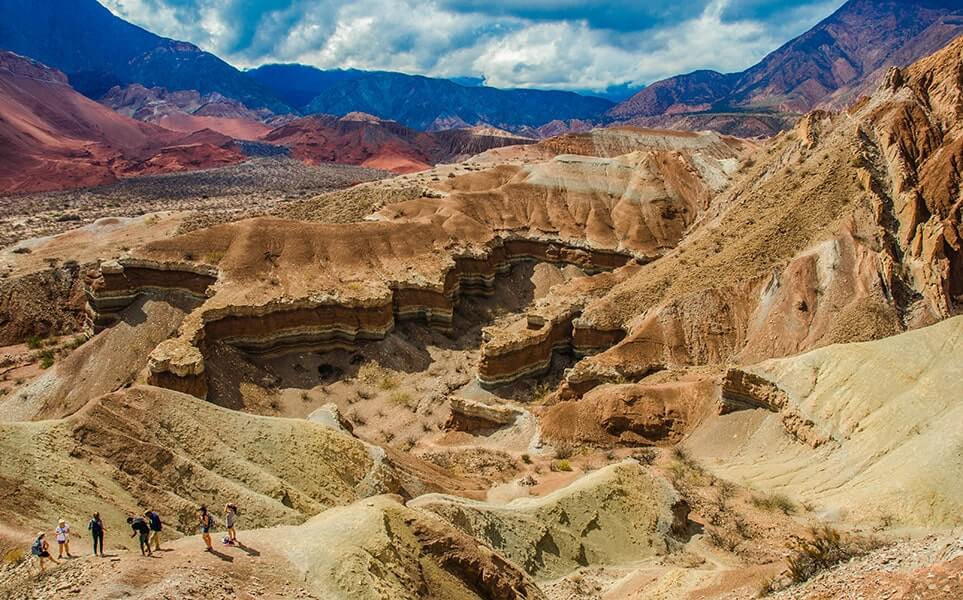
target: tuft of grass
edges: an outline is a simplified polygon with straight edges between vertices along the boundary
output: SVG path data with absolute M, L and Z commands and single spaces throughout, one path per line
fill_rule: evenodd
M 33 335 L 26 338 L 25 343 L 28 349 L 32 349 L 33 350 L 41 348 L 43 345 L 43 339 L 35 335 Z
M 225 256 L 225 252 L 222 250 L 214 250 L 207 253 L 205 257 L 205 262 L 212 264 L 218 264 Z
M 523 463 L 528 464 L 532 464 L 532 460 L 529 454 L 526 453 L 521 455 L 521 459 Z
M 396 405 L 408 407 L 412 399 L 410 395 L 406 392 L 400 391 L 396 391 L 390 395 L 389 400 Z
M 789 498 L 783 494 L 775 493 L 771 493 L 766 495 L 756 495 L 752 496 L 751 501 L 752 505 L 761 509 L 775 512 L 778 511 L 787 515 L 795 513 L 797 508 L 794 502 Z
M 552 471 L 561 472 L 569 472 L 573 470 L 571 465 L 568 460 L 556 460 L 551 463 L 550 468 Z
M 396 379 L 389 375 L 385 375 L 378 381 L 378 387 L 384 391 L 388 391 L 396 388 L 398 384 Z
M 38 354 L 39 362 L 41 368 L 46 369 L 50 368 L 55 362 L 55 356 L 53 350 L 49 349 L 45 349 Z

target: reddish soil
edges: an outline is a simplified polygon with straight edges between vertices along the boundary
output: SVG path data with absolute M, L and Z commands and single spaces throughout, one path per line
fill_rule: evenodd
M 12 53 L 0 53 L 0 156 L 0 192 L 41 191 L 107 183 L 130 173 L 155 173 L 224 165 L 243 161 L 244 155 L 235 148 L 231 139 L 213 132 L 186 138 L 181 134 L 122 116 L 74 91 L 62 73 Z

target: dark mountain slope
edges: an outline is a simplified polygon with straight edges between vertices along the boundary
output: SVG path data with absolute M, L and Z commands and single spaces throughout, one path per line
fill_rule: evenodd
M 609 111 L 609 116 L 621 120 L 686 112 L 746 110 L 798 113 L 823 105 L 839 105 L 851 100 L 859 93 L 873 86 L 888 66 L 908 64 L 938 49 L 963 32 L 963 0 L 850 0 L 837 11 L 810 30 L 768 55 L 759 63 L 744 72 L 726 75 L 708 71 L 701 71 L 657 82 Z
M 302 65 L 270 65 L 247 72 L 250 76 L 270 87 L 277 95 L 307 114 L 316 113 L 343 115 L 353 112 L 363 112 L 399 122 L 409 127 L 425 130 L 449 127 L 453 123 L 462 123 L 469 126 L 483 123 L 510 130 L 525 126 L 537 127 L 555 120 L 596 119 L 614 104 L 609 100 L 569 92 L 520 89 L 501 89 L 478 85 L 464 86 L 450 80 L 391 72 L 346 70 L 325 71 Z M 300 104 L 313 91 L 311 102 Z
M 139 83 L 147 87 L 159 86 L 171 90 L 196 90 L 202 94 L 217 92 L 242 102 L 252 108 L 268 108 L 276 112 L 286 112 L 289 108 L 259 83 L 212 54 L 203 51 L 191 44 L 163 38 L 118 18 L 95 0 L 44 0 L 40 2 L 21 0 L 0 0 L 0 47 L 35 59 L 66 73 L 73 87 L 90 98 L 98 98 L 115 85 Z

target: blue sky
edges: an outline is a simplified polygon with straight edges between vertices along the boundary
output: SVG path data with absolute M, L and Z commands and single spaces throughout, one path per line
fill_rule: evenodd
M 668 76 L 706 67 L 726 72 L 742 70 L 835 11 L 844 0 L 699 0 L 687 1 L 641 0 L 621 2 L 594 0 L 357 0 L 350 2 L 322 0 L 99 0 L 116 14 L 161 35 L 192 42 L 242 68 L 273 62 L 297 62 L 327 68 L 383 69 L 437 76 L 480 76 L 493 86 L 591 90 L 602 90 L 610 86 L 647 84 Z

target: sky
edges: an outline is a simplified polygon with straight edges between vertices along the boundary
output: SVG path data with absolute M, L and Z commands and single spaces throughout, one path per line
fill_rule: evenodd
M 442 77 L 464 76 L 481 77 L 491 86 L 601 91 L 617 86 L 640 86 L 677 74 L 705 68 L 726 72 L 742 71 L 790 39 L 812 27 L 843 4 L 843 0 L 630 0 L 626 2 L 594 0 L 357 0 L 350 2 L 327 0 L 99 0 L 115 14 L 160 35 L 193 43 L 243 69 L 269 63 L 302 63 L 324 68 L 350 68 L 388 70 Z

